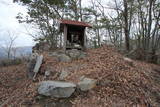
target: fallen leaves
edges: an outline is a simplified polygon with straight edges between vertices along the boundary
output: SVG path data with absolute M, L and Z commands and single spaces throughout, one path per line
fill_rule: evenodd
M 49 56 L 48 53 L 43 52 L 44 58 L 44 62 L 41 68 L 42 73 L 49 69 L 52 75 L 47 80 L 53 80 L 58 79 L 59 72 L 60 72 L 64 69 L 71 73 L 66 79 L 66 81 L 71 81 L 77 83 L 80 77 L 83 76 L 99 80 L 96 88 L 92 90 L 87 93 L 83 93 L 76 96 L 72 102 L 73 106 L 78 107 L 89 107 L 120 106 L 140 106 L 145 107 L 149 105 L 156 106 L 160 104 L 157 100 L 160 96 L 156 96 L 152 93 L 160 93 L 160 86 L 159 82 L 160 76 L 159 72 L 153 70 L 153 68 L 157 68 L 159 66 L 138 61 L 134 61 L 130 64 L 124 60 L 122 55 L 117 52 L 113 47 L 108 46 L 104 46 L 97 49 L 91 49 L 87 51 L 88 56 L 84 59 L 76 60 L 69 63 L 65 63 L 59 62 L 53 57 Z M 9 106 L 12 102 L 12 105 L 19 105 L 26 102 L 36 103 L 35 96 L 37 95 L 36 88 L 38 82 L 44 80 L 44 75 L 37 75 L 37 82 L 33 82 L 27 79 L 25 75 L 25 70 L 26 66 L 24 65 L 22 66 L 18 66 L 11 68 L 6 68 L 10 72 L 0 72 L 0 101 L 6 101 L 10 97 L 15 95 L 13 103 L 12 100 L 8 101 Z M 7 88 L 3 84 L 7 85 L 13 83 L 15 85 Z M 17 80 L 14 79 L 20 77 L 23 79 Z M 16 80 L 16 83 L 12 82 Z

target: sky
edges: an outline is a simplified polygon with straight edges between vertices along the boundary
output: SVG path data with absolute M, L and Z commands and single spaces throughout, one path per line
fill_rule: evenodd
M 27 10 L 26 9 L 24 6 L 21 6 L 16 3 L 13 3 L 12 0 L 0 0 L 0 46 L 5 45 L 6 45 L 6 42 L 8 38 L 9 40 L 8 33 L 9 31 L 10 35 L 16 37 L 16 39 L 14 43 L 14 45 L 18 47 L 23 46 L 33 46 L 34 44 L 33 38 L 25 33 L 23 32 L 27 32 L 26 31 L 24 26 L 28 26 L 29 25 L 19 24 L 17 19 L 15 18 L 19 12 L 26 13 Z

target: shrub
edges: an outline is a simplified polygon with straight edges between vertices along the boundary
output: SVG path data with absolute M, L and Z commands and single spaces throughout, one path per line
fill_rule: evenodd
M 18 58 L 14 59 L 4 59 L 0 61 L 0 67 L 2 67 L 14 65 L 18 65 L 22 63 L 24 61 L 22 59 Z

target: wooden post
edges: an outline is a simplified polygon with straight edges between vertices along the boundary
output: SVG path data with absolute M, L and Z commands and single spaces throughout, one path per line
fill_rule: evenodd
M 66 47 L 67 37 L 67 25 L 64 25 L 64 43 L 63 47 L 64 53 L 66 51 Z
M 84 42 L 83 41 L 84 45 L 83 49 L 86 50 L 87 45 L 86 41 L 87 42 L 86 29 L 85 27 L 84 30 L 84 40 L 83 38 Z

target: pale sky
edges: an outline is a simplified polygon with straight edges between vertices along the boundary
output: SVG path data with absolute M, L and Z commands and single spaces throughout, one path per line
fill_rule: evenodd
M 24 25 L 23 24 L 19 24 L 16 18 L 15 18 L 19 12 L 26 13 L 26 8 L 23 6 L 21 6 L 17 4 L 12 2 L 12 0 L 0 0 L 0 45 L 4 45 L 3 44 L 8 38 L 8 33 L 6 32 L 10 32 L 13 35 L 17 36 L 17 39 L 15 41 L 15 46 L 30 46 L 34 45 L 34 41 L 31 39 L 34 39 L 30 36 L 24 33 L 25 31 Z M 25 26 L 27 26 L 26 24 Z

